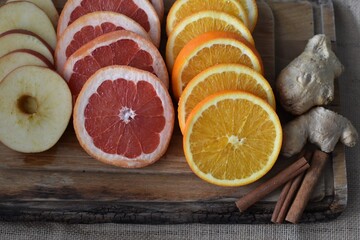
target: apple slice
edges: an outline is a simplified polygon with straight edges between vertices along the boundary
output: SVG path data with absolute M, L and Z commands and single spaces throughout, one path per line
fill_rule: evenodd
M 6 76 L 0 84 L 0 95 L 2 100 L 0 102 L 0 141 L 5 145 L 13 150 L 26 153 L 35 152 L 42 152 L 54 146 L 62 135 L 68 125 L 72 111 L 72 98 L 71 93 L 65 81 L 54 71 L 47 68 L 36 66 L 24 66 L 16 69 Z
M 52 63 L 43 56 L 37 52 L 36 52 L 32 50 L 24 49 L 20 49 L 22 50 L 17 50 L 10 53 L 0 58 L 0 83 L 4 77 L 12 71 L 19 67 L 28 65 L 46 67 L 53 68 Z
M 27 49 L 35 51 L 39 53 L 45 57 L 53 64 L 54 64 L 53 50 L 51 48 L 47 43 L 40 38 L 34 34 L 28 31 L 22 30 L 13 30 L 4 33 L 0 35 L 0 57 L 1 57 L 11 52 L 21 49 Z
M 58 22 L 59 16 L 59 14 L 57 10 L 54 5 L 52 0 L 26 0 L 26 1 L 34 3 L 37 6 L 44 11 L 51 21 L 54 27 L 56 28 Z M 6 3 L 18 1 L 20 0 L 7 0 L 8 1 Z
M 50 20 L 44 12 L 38 7 L 34 4 L 29 2 L 23 1 L 18 2 L 11 2 L 4 5 L 0 7 L 0 34 L 10 30 L 19 29 L 27 30 L 37 35 L 46 41 L 50 45 L 52 49 L 55 49 L 56 43 L 56 34 L 53 26 Z

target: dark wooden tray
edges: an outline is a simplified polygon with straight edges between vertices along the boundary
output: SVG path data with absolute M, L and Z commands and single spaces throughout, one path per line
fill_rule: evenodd
M 48 151 L 37 154 L 25 154 L 17 153 L 0 144 L 0 220 L 9 221 L 50 221 L 74 223 L 101 223 L 105 222 L 162 224 L 167 223 L 269 223 L 279 192 L 279 190 L 241 214 L 236 207 L 234 201 L 277 172 L 281 168 L 290 163 L 290 160 L 280 158 L 267 176 L 254 184 L 239 188 L 229 188 L 213 186 L 197 178 L 188 167 L 184 158 L 182 148 L 182 138 L 178 128 L 176 127 L 170 146 L 165 156 L 155 164 L 146 168 L 133 170 L 117 168 L 100 163 L 88 156 L 81 148 L 76 139 L 73 129 L 70 125 L 58 144 Z M 331 0 L 316 1 L 259 1 L 259 21 L 254 34 L 256 44 L 264 62 L 267 78 L 273 85 L 276 74 L 288 63 L 302 51 L 308 39 L 316 33 L 326 33 L 335 45 L 335 33 L 333 9 Z M 334 152 L 323 176 L 304 214 L 302 222 L 309 222 L 329 220 L 338 216 L 346 208 L 347 198 L 347 186 L 344 149 L 340 144 Z M 335 110 L 339 108 L 339 96 L 332 106 Z M 60 9 L 63 5 L 64 1 L 54 1 Z M 167 10 L 173 1 L 165 1 Z

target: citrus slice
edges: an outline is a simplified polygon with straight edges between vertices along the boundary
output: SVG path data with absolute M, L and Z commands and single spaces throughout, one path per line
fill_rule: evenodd
M 184 132 L 186 120 L 187 120 L 190 113 L 195 107 L 199 103 L 208 96 L 209 96 L 218 92 L 228 90 L 239 90 L 251 93 L 265 100 L 275 109 L 276 107 L 275 98 L 271 87 L 267 80 L 262 75 L 250 68 L 240 64 L 218 64 L 203 71 L 195 77 L 188 83 L 181 96 L 178 105 L 178 118 L 181 131 Z
M 239 63 L 247 66 L 262 74 L 263 72 L 263 67 L 261 59 L 255 48 L 239 37 L 235 34 L 226 32 L 209 32 L 201 35 L 190 41 L 181 51 L 176 59 L 172 73 L 172 85 L 174 96 L 178 99 L 189 81 L 202 71 L 217 64 L 226 63 Z
M 190 115 L 185 130 L 183 140 L 183 146 L 186 159 L 191 169 L 197 176 L 210 183 L 222 186 L 241 186 L 254 182 L 266 174 L 272 167 L 276 161 L 279 154 L 282 142 L 282 128 L 278 117 L 273 108 L 262 99 L 246 92 L 236 91 L 222 92 L 209 96 L 197 105 Z
M 248 28 L 248 17 L 241 4 L 236 0 L 184 0 L 182 1 L 175 1 L 171 8 L 167 17 L 166 28 L 167 35 L 169 35 L 177 24 L 184 18 L 200 11 L 208 10 L 212 10 L 224 12 L 239 18 Z
M 210 11 L 202 11 L 191 15 L 185 18 L 177 24 L 169 36 L 166 47 L 166 61 L 169 69 L 171 70 L 177 56 L 181 50 L 189 41 L 203 33 L 214 31 L 221 31 L 232 32 L 237 34 L 245 39 L 254 46 L 254 41 L 250 32 L 248 29 L 238 18 L 223 12 L 208 10 Z
M 256 25 L 258 18 L 258 9 L 257 5 L 256 0 L 236 0 L 240 3 L 241 3 L 248 17 L 249 29 L 251 31 L 253 31 Z
M 128 30 L 138 34 L 143 37 L 150 40 L 149 36 L 145 30 L 135 21 L 122 14 L 111 12 L 94 12 L 85 15 L 79 18 L 70 25 L 65 30 L 61 36 L 58 40 L 57 46 L 55 52 L 55 57 L 56 67 L 61 74 L 66 60 L 72 54 L 82 46 L 88 42 L 103 34 L 114 31 L 119 30 Z
M 100 68 L 112 65 L 127 65 L 148 71 L 154 74 L 168 87 L 168 73 L 164 61 L 157 48 L 152 43 L 136 34 L 125 30 L 121 30 L 119 31 L 111 32 L 98 37 L 86 44 L 69 57 L 65 64 L 63 73 L 65 79 L 68 83 L 74 97 L 75 99 L 87 79 Z
M 74 112 L 74 127 L 76 135 L 81 145 L 88 154 L 105 163 L 128 168 L 137 168 L 146 166 L 158 160 L 166 151 L 171 138 L 174 124 L 174 110 L 170 96 L 166 88 L 158 78 L 151 73 L 126 66 L 110 66 L 99 70 L 91 77 L 82 90 L 75 105 Z
M 153 6 L 159 17 L 159 19 L 161 22 L 164 16 L 164 4 L 163 0 L 150 0 L 150 1 Z
M 110 1 L 88 0 L 70 0 L 66 2 L 59 19 L 57 30 L 58 37 L 60 37 L 65 30 L 65 28 L 77 19 L 85 14 L 97 11 L 110 11 L 120 13 L 125 15 L 137 22 L 149 33 L 150 37 L 155 45 L 159 47 L 160 39 L 160 34 L 161 28 L 159 18 L 154 8 L 150 2 L 142 0 L 114 0 Z

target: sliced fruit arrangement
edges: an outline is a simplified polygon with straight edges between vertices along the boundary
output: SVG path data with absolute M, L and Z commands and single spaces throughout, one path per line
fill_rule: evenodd
M 180 52 L 175 62 L 172 73 L 172 85 L 175 98 L 179 98 L 184 88 L 192 78 L 193 78 L 202 71 L 217 64 L 226 63 L 240 63 L 249 67 L 262 74 L 263 72 L 263 68 L 261 59 L 255 48 L 244 40 L 244 39 L 235 34 L 227 32 L 207 32 L 191 40 Z
M 54 60 L 53 53 L 56 42 L 55 28 L 58 15 L 52 1 L 44 0 L 40 1 L 34 0 L 32 1 L 9 1 L 4 5 L 0 7 L 0 122 L 0 140 L 3 144 L 16 151 L 30 153 L 46 151 L 57 143 L 67 127 L 72 113 L 72 99 L 70 89 L 62 77 L 54 71 Z
M 79 141 L 86 152 L 95 158 L 105 163 L 128 168 L 137 168 L 146 166 L 158 160 L 165 152 L 171 139 L 174 123 L 174 111 L 171 99 L 166 87 L 157 77 L 149 72 L 126 66 L 111 66 L 99 70 L 91 76 L 84 86 L 76 102 L 74 110 L 74 128 Z
M 195 0 L 183 0 L 181 1 L 175 1 L 171 8 L 167 16 L 166 31 L 168 35 L 172 32 L 174 28 L 180 21 L 189 16 L 200 11 L 208 10 L 212 10 L 224 12 L 239 18 L 243 22 L 245 26 L 249 27 L 248 18 L 247 14 L 242 6 L 238 0 L 205 0 L 201 1 Z
M 75 99 L 86 81 L 99 69 L 107 66 L 116 65 L 126 65 L 138 68 L 139 69 L 148 71 L 154 74 L 168 87 L 168 73 L 163 59 L 158 50 L 151 42 L 132 32 L 124 30 L 111 32 L 94 39 L 83 46 L 68 58 L 65 64 L 64 71 L 64 78 L 68 83 L 73 95 Z
M 210 96 L 198 104 L 191 113 L 184 132 L 184 150 L 187 161 L 193 172 L 205 181 L 222 186 L 241 186 L 254 182 L 266 174 L 272 167 L 276 161 L 280 151 L 282 142 L 282 128 L 278 117 L 273 108 L 262 99 L 246 92 L 236 91 L 220 92 Z
M 48 16 L 52 23 L 54 27 L 56 27 L 58 22 L 59 16 L 59 14 L 57 10 L 54 5 L 52 0 L 27 0 L 25 1 L 33 3 L 37 6 L 44 11 L 44 13 Z M 19 0 L 7 0 L 6 3 L 13 2 L 19 2 Z
M 173 96 L 178 101 L 178 119 L 183 138 L 183 147 L 186 159 L 190 167 L 195 174 L 207 182 L 222 186 L 240 186 L 252 183 L 267 173 L 272 167 L 277 159 L 282 142 L 282 131 L 280 122 L 275 110 L 275 98 L 271 86 L 263 76 L 264 72 L 261 56 L 256 49 L 252 33 L 257 21 L 257 9 L 256 2 L 252 0 L 222 1 L 204 0 L 184 0 L 175 2 L 171 9 L 167 18 L 167 27 L 168 41 L 166 47 L 166 60 L 168 68 L 171 72 L 171 79 Z
M 70 25 L 65 30 L 59 39 L 55 52 L 55 58 L 57 70 L 61 73 L 63 72 L 63 68 L 66 61 L 74 52 L 87 43 L 95 38 L 104 34 L 110 32 L 118 30 L 128 30 L 133 32 L 149 40 L 150 40 L 148 33 L 135 21 L 122 14 L 117 13 L 113 12 L 102 12 L 101 11 L 87 14 L 79 18 Z
M 226 13 L 218 11 L 206 10 L 208 11 L 201 11 L 197 13 L 193 14 L 179 22 L 170 34 L 166 46 L 166 61 L 169 69 L 172 70 L 175 60 L 182 48 L 190 41 L 194 38 L 204 33 L 212 31 L 223 31 L 235 33 L 242 37 L 251 44 L 254 45 L 254 41 L 250 31 L 248 29 L 238 18 Z
M 0 105 L 0 141 L 5 145 L 14 150 L 27 153 L 32 152 L 42 152 L 52 147 L 60 138 L 68 125 L 71 115 L 72 110 L 71 93 L 65 81 L 54 71 L 47 68 L 36 66 L 24 66 L 14 70 L 3 79 L 0 84 L 0 94 L 1 98 Z
M 44 67 L 53 68 L 53 66 L 49 60 L 48 60 L 43 56 L 37 52 L 32 50 L 24 49 L 22 50 L 17 50 L 9 53 L 1 57 L 0 58 L 0 81 L 5 78 L 6 74 L 7 75 L 18 67 L 30 65 L 35 66 L 40 66 Z
M 239 90 L 251 93 L 267 101 L 271 107 L 275 109 L 275 98 L 271 86 L 262 75 L 247 66 L 240 64 L 219 64 L 206 69 L 192 79 L 184 90 L 179 101 L 178 108 L 178 116 L 180 128 L 184 134 L 185 124 L 191 112 L 196 106 L 199 103 L 208 96 L 221 91 L 230 90 Z
M 62 35 L 66 28 L 68 26 L 74 22 L 75 20 L 88 13 L 99 11 L 110 11 L 120 13 L 125 15 L 132 19 L 141 25 L 150 36 L 154 44 L 158 47 L 160 43 L 161 29 L 159 17 L 156 12 L 153 6 L 149 1 L 139 0 L 116 0 L 110 1 L 88 0 L 70 0 L 66 2 L 66 3 L 61 13 L 59 20 L 57 31 L 58 37 Z
M 55 49 L 56 43 L 56 33 L 52 24 L 50 20 L 43 10 L 34 4 L 30 2 L 24 1 L 17 1 L 13 2 L 10 2 L 0 7 L 0 34 L 10 30 L 19 29 L 27 30 L 35 34 L 44 40 L 50 45 L 52 49 Z
M 53 50 L 45 41 L 36 35 L 31 32 L 24 30 L 10 30 L 0 35 L 0 57 L 17 50 L 21 50 L 26 49 L 35 51 L 47 58 L 53 65 L 54 63 Z
M 165 62 L 157 48 L 160 42 L 160 25 L 159 16 L 163 15 L 164 4 L 161 0 L 153 1 L 132 0 L 100 1 L 68 0 L 60 16 L 57 35 L 58 43 L 55 53 L 56 68 L 65 79 L 72 93 L 75 105 L 73 115 L 75 132 L 80 144 L 88 154 L 101 162 L 121 167 L 132 168 L 144 167 L 157 161 L 166 151 L 171 138 L 174 125 L 174 108 L 168 91 L 169 83 L 169 76 Z

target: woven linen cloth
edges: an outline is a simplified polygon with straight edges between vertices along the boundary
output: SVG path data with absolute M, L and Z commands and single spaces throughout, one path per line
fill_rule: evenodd
M 176 225 L 135 225 L 113 224 L 71 225 L 52 223 L 38 223 L 0 222 L 0 240 L 24 240 L 32 239 L 36 240 L 69 239 L 81 240 L 96 239 L 142 239 L 146 240 L 167 239 L 212 239 L 216 240 L 229 239 L 255 239 L 259 240 L 280 239 L 324 239 L 328 240 L 349 239 L 360 240 L 360 183 L 359 179 L 360 161 L 360 143 L 354 148 L 346 150 L 346 155 L 348 175 L 348 206 L 341 216 L 331 222 L 293 225 L 289 224 L 277 225 L 272 224 L 260 225 L 212 225 L 198 224 Z M 346 69 L 340 80 L 341 113 L 352 121 L 355 127 L 360 131 L 360 43 L 360 0 L 333 0 L 334 4 L 338 47 L 337 54 Z

